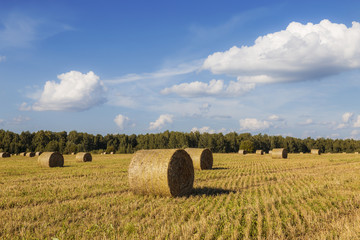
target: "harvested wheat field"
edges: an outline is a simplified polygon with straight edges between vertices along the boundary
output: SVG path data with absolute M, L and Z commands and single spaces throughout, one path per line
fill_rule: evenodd
M 353 154 L 327 154 L 316 156 L 309 154 L 289 154 L 287 159 L 272 159 L 271 156 L 245 155 L 235 154 L 214 154 L 214 164 L 212 170 L 195 171 L 194 189 L 190 195 L 182 197 L 165 197 L 133 194 L 129 189 L 128 169 L 132 155 L 93 155 L 94 161 L 88 164 L 77 162 L 72 155 L 64 155 L 65 163 L 64 168 L 39 168 L 36 158 L 26 158 L 18 156 L 0 160 L 0 239 L 192 239 L 360 239 L 360 156 Z

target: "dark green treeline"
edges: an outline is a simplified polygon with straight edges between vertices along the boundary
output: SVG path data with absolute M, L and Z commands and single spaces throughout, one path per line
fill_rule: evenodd
M 318 148 L 322 153 L 330 152 L 334 153 L 343 152 L 351 152 L 360 151 L 360 141 L 351 139 L 328 139 L 322 138 L 314 139 L 310 138 L 302 139 L 291 137 L 273 136 L 269 136 L 265 134 L 252 135 L 249 133 L 243 133 L 239 134 L 234 132 L 225 135 L 221 133 L 214 134 L 194 132 L 189 133 L 164 131 L 163 133 L 134 135 L 117 134 L 109 134 L 105 136 L 72 131 L 68 133 L 64 131 L 62 132 L 40 131 L 33 133 L 27 131 L 20 134 L 14 133 L 10 131 L 0 130 L 0 152 L 6 151 L 12 153 L 44 151 L 58 151 L 65 154 L 73 152 L 87 151 L 95 153 L 105 152 L 126 153 L 132 153 L 137 150 L 142 149 L 173 148 L 181 148 L 192 147 L 209 148 L 216 153 L 224 153 L 237 152 L 241 146 L 250 146 L 251 151 L 258 149 L 268 151 L 274 148 L 285 148 L 291 153 L 304 152 L 308 152 L 313 148 Z

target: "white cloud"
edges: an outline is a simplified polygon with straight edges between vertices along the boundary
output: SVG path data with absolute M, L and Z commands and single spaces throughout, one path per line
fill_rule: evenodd
M 274 115 L 270 115 L 268 118 L 269 120 L 276 121 L 281 120 L 281 119 L 278 115 L 272 114 Z
M 354 136 L 360 135 L 360 131 L 358 130 L 354 130 L 351 132 L 351 136 L 356 137 Z
M 360 115 L 358 115 L 356 120 L 353 125 L 353 127 L 360 127 Z
M 340 123 L 340 125 L 339 123 L 335 129 L 342 129 L 348 126 L 346 125 L 348 124 L 342 123 Z
M 254 131 L 255 130 L 263 130 L 269 128 L 271 124 L 270 122 L 266 121 L 257 120 L 256 118 L 246 118 L 244 119 L 240 119 L 239 121 L 241 129 L 242 130 L 250 130 Z
M 323 20 L 318 24 L 309 23 L 305 25 L 297 22 L 290 23 L 286 29 L 278 32 L 268 34 L 257 38 L 253 46 L 241 46 L 240 48 L 235 46 L 224 52 L 217 52 L 211 55 L 205 60 L 202 68 L 207 69 L 216 74 L 225 74 L 234 76 L 238 76 L 238 81 L 258 83 L 259 82 L 271 82 L 298 81 L 321 78 L 349 70 L 360 68 L 360 23 L 356 22 L 352 22 L 352 27 L 347 28 L 344 24 L 338 24 L 332 23 L 328 20 Z
M 126 116 L 120 114 L 115 117 L 114 121 L 118 127 L 122 130 L 128 125 L 129 125 L 130 121 L 130 119 Z M 135 124 L 131 125 L 134 126 L 134 125 Z
M 47 81 L 40 97 L 37 102 L 31 108 L 36 111 L 45 111 L 49 110 L 58 111 L 79 111 L 86 110 L 97 105 L 103 104 L 106 100 L 104 96 L 105 90 L 102 82 L 100 81 L 98 76 L 91 71 L 86 74 L 76 71 L 71 71 L 57 76 L 61 83 L 57 83 L 54 81 Z
M 0 119 L 0 125 L 3 125 L 5 121 L 6 120 Z
M 191 130 L 191 132 L 197 132 L 197 131 L 201 133 L 206 133 L 204 132 L 209 133 L 215 133 L 215 130 L 211 129 L 209 128 L 211 127 L 205 126 L 201 128 L 193 127 Z
M 212 134 L 215 133 L 221 133 L 219 132 L 223 133 L 227 131 L 226 130 L 225 128 L 222 128 L 218 130 L 211 129 L 209 126 L 205 126 L 200 128 L 194 127 L 191 129 L 191 132 L 196 132 L 198 131 L 200 133 L 206 133 L 204 132 Z
M 342 115 L 342 119 L 344 123 L 348 123 L 351 119 L 353 115 L 353 113 L 349 112 L 347 112 Z
M 20 105 L 19 110 L 22 111 L 30 111 L 32 108 L 28 103 L 24 102 Z
M 165 68 L 155 72 L 139 74 L 128 74 L 124 76 L 115 79 L 107 80 L 103 81 L 109 84 L 118 84 L 137 81 L 146 79 L 165 78 L 191 73 L 199 70 L 201 66 L 201 64 L 203 60 L 196 60 L 186 64 L 181 64 L 175 67 Z
M 34 18 L 20 14 L 16 13 L 10 13 L 5 18 L 1 19 L 0 25 L 2 26 L 0 30 L 0 48 L 9 47 L 27 47 L 31 46 L 31 43 L 38 40 L 45 39 L 56 34 L 60 32 L 67 31 L 73 29 L 69 26 L 55 22 L 50 19 L 46 19 L 46 21 Z
M 30 118 L 25 116 L 18 116 L 16 117 L 15 117 L 11 120 L 9 124 L 12 124 L 17 125 L 22 124 L 22 123 L 30 120 Z
M 310 118 L 306 119 L 305 121 L 298 123 L 301 125 L 308 125 L 313 124 L 313 120 Z
M 172 123 L 173 121 L 173 115 L 167 114 L 161 114 L 158 119 L 154 122 L 150 122 L 150 124 L 149 129 L 152 130 L 158 129 L 158 130 L 165 126 L 168 123 Z
M 6 56 L 0 56 L 0 62 L 5 61 L 6 60 Z
M 238 82 L 230 81 L 229 85 L 225 85 L 223 80 L 218 80 L 214 79 L 207 83 L 196 81 L 188 83 L 184 83 L 177 85 L 173 85 L 172 87 L 163 89 L 161 92 L 163 94 L 170 94 L 174 93 L 183 97 L 192 97 L 215 96 L 237 96 L 245 93 L 250 91 L 255 87 L 255 83 L 242 83 Z

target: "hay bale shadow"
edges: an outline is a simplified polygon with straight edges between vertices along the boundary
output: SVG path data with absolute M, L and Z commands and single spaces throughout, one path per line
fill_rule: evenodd
M 207 170 L 226 170 L 230 168 L 220 167 L 214 167 L 216 168 L 206 169 Z
M 188 196 L 199 196 L 203 195 L 208 196 L 214 196 L 221 195 L 225 194 L 236 193 L 236 191 L 232 190 L 223 189 L 219 188 L 203 187 L 201 188 L 194 188 L 190 195 Z

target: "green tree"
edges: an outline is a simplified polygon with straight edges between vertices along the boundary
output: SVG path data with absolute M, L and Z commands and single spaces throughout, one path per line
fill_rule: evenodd
M 244 151 L 251 153 L 255 152 L 255 148 L 254 143 L 250 140 L 245 140 L 241 141 L 240 145 L 240 149 L 242 150 L 246 150 Z

